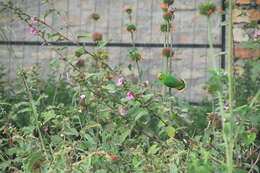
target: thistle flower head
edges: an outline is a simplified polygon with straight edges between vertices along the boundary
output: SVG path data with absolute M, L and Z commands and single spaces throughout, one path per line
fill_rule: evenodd
M 173 16 L 173 13 L 171 12 L 164 12 L 163 16 L 164 20 L 168 21 L 172 20 Z
M 78 67 L 83 67 L 85 64 L 84 59 L 81 58 L 77 60 L 79 61 L 76 62 L 76 64 Z
M 172 5 L 174 2 L 174 0 L 163 0 L 163 3 L 165 3 L 169 5 Z
M 135 32 L 136 30 L 136 25 L 132 24 L 128 24 L 126 30 L 129 32 Z
M 172 56 L 173 55 L 173 51 L 169 48 L 163 48 L 161 54 L 163 57 L 167 57 L 168 58 Z
M 216 5 L 212 2 L 207 2 L 200 4 L 199 8 L 199 12 L 200 14 L 205 16 L 209 16 L 216 11 Z
M 96 32 L 92 34 L 92 37 L 93 41 L 97 42 L 102 41 L 102 40 L 103 37 L 101 33 L 97 32 Z
M 170 31 L 172 27 L 171 24 L 164 23 L 160 25 L 160 31 L 163 32 L 169 32 Z
M 125 8 L 124 10 L 128 15 L 132 14 L 132 10 L 133 12 L 132 8 Z
M 100 19 L 100 15 L 97 13 L 93 13 L 92 12 L 91 17 L 94 21 L 98 21 Z
M 78 57 L 79 57 L 86 53 L 86 51 L 84 49 L 80 48 L 78 48 L 75 52 L 75 56 Z
M 162 3 L 160 7 L 161 7 L 162 11 L 167 12 L 169 7 L 169 4 L 167 3 Z

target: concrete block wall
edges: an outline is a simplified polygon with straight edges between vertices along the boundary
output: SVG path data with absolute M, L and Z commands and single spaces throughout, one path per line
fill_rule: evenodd
M 46 22 L 58 29 L 64 28 L 61 31 L 74 40 L 76 35 L 87 33 L 99 32 L 103 33 L 104 39 L 114 42 L 129 43 L 130 39 L 129 33 L 124 32 L 128 20 L 126 15 L 122 10 L 127 7 L 133 8 L 134 15 L 133 19 L 137 26 L 137 30 L 135 38 L 137 43 L 163 43 L 163 36 L 159 31 L 159 27 L 162 22 L 162 12 L 160 8 L 161 0 L 49 0 L 49 4 L 39 0 L 12 0 L 16 5 L 32 15 L 39 17 L 43 17 L 45 11 L 51 8 L 57 9 L 61 14 L 53 14 L 47 17 Z M 200 101 L 206 94 L 202 87 L 207 80 L 209 76 L 204 70 L 211 66 L 207 48 L 174 48 L 176 57 L 181 60 L 173 62 L 173 74 L 180 78 L 183 78 L 188 84 L 187 89 L 182 93 L 177 95 L 191 101 Z M 208 0 L 176 0 L 174 5 L 177 9 L 174 24 L 176 30 L 173 34 L 173 42 L 184 44 L 207 44 L 207 27 L 206 18 L 198 15 L 197 8 L 201 2 L 205 2 Z M 18 57 L 18 61 L 7 51 L 6 46 L 0 44 L 0 61 L 7 67 L 10 80 L 16 76 L 16 66 L 15 61 L 26 67 L 30 66 L 35 63 L 39 63 L 43 68 L 43 75 L 48 75 L 51 70 L 48 64 L 53 58 L 57 58 L 57 55 L 49 47 L 39 46 L 13 46 L 15 52 Z M 6 29 L 8 37 L 12 40 L 35 41 L 40 41 L 39 37 L 31 35 L 28 31 L 28 27 L 23 22 L 18 20 L 12 13 L 8 12 L 0 15 L 0 26 Z M 162 57 L 160 56 L 161 48 L 138 48 L 145 59 L 139 63 L 144 71 L 144 78 L 150 81 L 154 81 L 157 73 L 161 71 Z M 119 47 L 108 47 L 107 49 L 110 53 L 110 62 L 112 66 L 121 64 L 126 75 L 132 76 L 138 73 L 136 71 L 132 72 L 127 69 L 127 48 Z M 214 44 L 221 44 L 221 17 L 214 14 L 214 24 L 213 28 L 214 36 Z M 89 16 L 94 12 L 101 14 L 101 19 L 97 22 L 93 22 Z M 70 55 L 76 48 L 71 46 L 66 53 Z M 219 8 L 222 0 L 216 0 L 217 5 Z M 91 38 L 84 41 L 92 42 Z M 89 50 L 93 50 L 93 47 L 88 47 Z M 221 50 L 216 48 L 216 52 Z

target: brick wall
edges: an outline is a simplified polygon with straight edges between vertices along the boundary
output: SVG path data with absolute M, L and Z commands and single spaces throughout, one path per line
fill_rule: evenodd
M 254 39 L 255 32 L 257 31 L 256 26 L 260 26 L 260 0 L 235 0 L 236 2 L 236 6 L 234 10 L 233 16 L 234 30 L 233 30 L 235 46 L 234 44 L 234 52 L 235 58 L 244 59 L 253 58 L 259 56 L 260 56 L 260 50 L 256 50 L 248 49 L 244 48 L 241 44 L 242 42 L 246 42 Z

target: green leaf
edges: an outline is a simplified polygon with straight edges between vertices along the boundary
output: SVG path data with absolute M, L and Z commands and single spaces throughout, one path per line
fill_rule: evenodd
M 97 49 L 101 49 L 105 47 L 110 41 L 103 41 L 99 42 Z
M 58 59 L 54 59 L 50 61 L 49 65 L 53 68 L 58 68 L 60 65 L 60 60 Z
M 97 144 L 96 143 L 95 139 L 88 134 L 85 134 L 85 137 L 91 145 Z
M 123 143 L 125 140 L 130 134 L 131 133 L 131 129 L 129 129 L 125 131 L 119 138 L 120 143 Z
M 58 144 L 64 140 L 59 136 L 57 135 L 54 136 L 51 136 L 51 140 L 53 144 Z
M 147 115 L 147 111 L 143 110 L 140 110 L 138 114 L 136 115 L 135 120 L 136 122 L 138 120 L 145 115 Z
M 48 95 L 44 94 L 43 94 L 39 96 L 36 102 L 36 105 L 39 105 L 41 100 L 44 99 L 48 98 Z
M 32 112 L 32 109 L 29 107 L 27 108 L 22 109 L 17 112 L 19 115 L 19 113 Z
M 168 136 L 170 137 L 174 137 L 176 132 L 175 128 L 171 126 L 167 126 L 165 130 Z
M 84 34 L 77 36 L 77 39 L 88 38 L 92 37 L 91 36 L 91 34 L 87 33 L 85 34 Z
M 107 84 L 109 85 L 102 86 L 102 88 L 109 90 L 110 93 L 112 93 L 116 92 L 116 88 L 115 85 L 111 84 Z
M 44 17 L 44 21 L 46 17 L 51 14 L 55 12 L 57 10 L 55 9 L 50 9 L 46 11 Z
M 57 32 L 58 33 L 48 34 L 48 37 L 49 39 L 57 36 L 59 36 L 61 35 Z
M 77 136 L 78 136 L 78 131 L 74 128 L 67 128 L 64 132 L 65 135 L 69 135 L 74 136 L 72 135 Z
M 43 119 L 44 117 L 44 124 L 50 120 L 57 117 L 56 116 L 56 115 L 54 111 L 52 110 L 51 110 L 47 112 L 43 112 L 42 115 Z
M 34 163 L 35 165 L 36 161 L 41 160 L 43 159 L 43 155 L 42 157 L 41 153 L 37 152 L 38 153 L 33 153 L 29 159 L 28 160 L 26 167 L 26 171 L 24 172 L 34 172 L 33 170 L 34 168 Z
M 156 154 L 156 152 L 160 149 L 156 146 L 159 146 L 157 144 L 153 144 L 148 150 L 148 154 L 152 154 L 150 155 Z

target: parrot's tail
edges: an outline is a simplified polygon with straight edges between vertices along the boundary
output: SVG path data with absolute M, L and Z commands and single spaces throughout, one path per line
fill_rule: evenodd
M 181 91 L 185 89 L 186 85 L 184 80 L 178 80 L 184 85 L 182 87 L 176 88 L 177 90 Z

